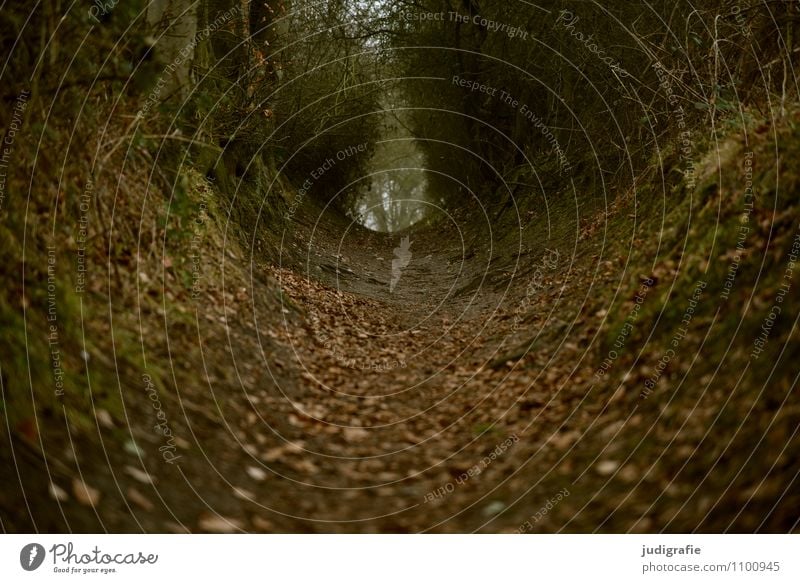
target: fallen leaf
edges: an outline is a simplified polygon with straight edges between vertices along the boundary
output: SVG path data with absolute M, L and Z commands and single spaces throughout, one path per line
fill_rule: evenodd
M 504 510 L 506 506 L 504 502 L 498 500 L 494 500 L 489 503 L 483 510 L 483 514 L 486 516 L 493 516 L 498 514 Z
M 145 451 L 138 446 L 134 440 L 129 439 L 123 444 L 123 449 L 127 452 L 133 455 L 140 457 L 144 457 Z
M 97 409 L 95 413 L 96 418 L 99 424 L 103 427 L 110 429 L 114 427 L 113 420 L 111 414 L 107 410 L 103 409 Z
M 281 458 L 284 454 L 284 447 L 279 446 L 270 449 L 261 455 L 261 459 L 267 462 L 272 462 L 276 461 Z
M 255 500 L 255 494 L 254 494 L 247 490 L 242 488 L 234 487 L 233 489 L 233 493 L 236 498 L 247 501 L 251 501 Z
M 349 442 L 353 442 L 362 440 L 369 436 L 369 432 L 361 428 L 355 427 L 348 427 L 343 430 L 343 434 L 345 439 Z
M 126 493 L 126 498 L 147 512 L 152 511 L 154 507 L 151 501 L 133 487 L 129 487 Z
M 125 466 L 124 471 L 138 481 L 145 484 L 155 484 L 155 478 L 148 473 L 135 467 L 131 466 Z
M 78 502 L 84 505 L 94 507 L 99 503 L 101 496 L 100 491 L 87 485 L 82 480 L 75 478 L 72 483 L 73 494 Z
M 251 521 L 256 530 L 260 532 L 274 532 L 275 528 L 273 523 L 266 519 L 256 515 L 253 516 Z
M 200 517 L 198 524 L 198 529 L 211 533 L 218 533 L 222 534 L 233 533 L 242 530 L 242 523 L 238 520 L 217 515 L 205 515 Z
M 49 486 L 49 493 L 51 497 L 61 502 L 63 502 L 69 499 L 67 492 L 55 484 L 51 482 Z
M 619 466 L 618 462 L 611 460 L 604 460 L 606 461 L 601 461 L 596 464 L 595 469 L 597 473 L 603 476 L 607 476 L 612 474 L 616 471 Z
M 267 478 L 267 474 L 262 468 L 251 466 L 246 469 L 246 473 L 253 479 L 257 481 L 262 481 Z

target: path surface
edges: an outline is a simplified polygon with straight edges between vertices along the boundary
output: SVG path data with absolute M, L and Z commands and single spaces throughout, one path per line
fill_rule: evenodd
M 583 349 L 572 343 L 554 358 L 549 351 L 529 351 L 531 340 L 544 331 L 566 282 L 565 256 L 544 247 L 529 250 L 505 241 L 501 255 L 490 233 L 439 230 L 408 233 L 412 256 L 393 291 L 390 287 L 393 254 L 402 238 L 305 221 L 300 217 L 286 247 L 285 266 L 263 266 L 283 289 L 281 326 L 266 332 L 276 351 L 262 363 L 270 372 L 270 388 L 249 392 L 253 422 L 244 430 L 241 466 L 264 470 L 264 482 L 248 483 L 246 489 L 258 502 L 287 515 L 269 518 L 281 530 L 384 532 L 449 531 L 516 531 L 553 498 L 564 499 L 563 508 L 539 519 L 534 530 L 555 530 L 573 517 L 577 501 L 572 463 L 557 463 L 598 411 L 599 403 L 576 408 L 584 396 L 579 374 L 564 384 Z
M 717 429 L 723 453 L 705 438 L 719 411 L 717 403 L 667 407 L 669 399 L 637 402 L 639 384 L 595 383 L 597 336 L 608 306 L 593 289 L 614 290 L 623 258 L 605 256 L 604 230 L 592 224 L 548 238 L 542 222 L 531 216 L 520 240 L 497 240 L 492 233 L 446 226 L 408 232 L 411 256 L 391 290 L 393 256 L 402 239 L 316 219 L 314 209 L 304 210 L 284 235 L 275 261 L 255 260 L 233 241 L 218 241 L 201 301 L 186 300 L 167 314 L 156 305 L 117 311 L 119 329 L 157 322 L 165 328 L 142 330 L 155 392 L 140 371 L 120 370 L 126 405 L 124 427 L 95 409 L 98 439 L 64 442 L 62 426 L 42 424 L 42 437 L 57 497 L 39 477 L 45 469 L 20 476 L 29 503 L 41 509 L 30 529 L 129 532 L 548 532 L 725 530 L 733 520 L 727 504 L 754 504 L 759 510 L 737 517 L 736 529 L 756 530 L 776 495 L 771 481 L 758 491 L 731 488 L 731 476 L 714 469 L 737 435 L 749 444 L 749 434 L 727 424 Z M 622 310 L 630 310 L 635 289 L 623 291 Z M 156 393 L 165 418 L 157 417 L 150 401 Z M 20 507 L 14 524 L 25 524 L 26 512 Z M 153 428 L 163 423 L 170 428 L 168 437 Z
M 325 235 L 307 231 L 301 237 L 313 244 L 305 268 L 318 282 L 288 268 L 272 270 L 285 293 L 286 305 L 299 307 L 299 319 L 290 314 L 275 337 L 302 369 L 303 389 L 289 398 L 295 411 L 289 414 L 283 449 L 306 471 L 298 486 L 308 489 L 308 516 L 336 523 L 335 529 L 419 531 L 424 529 L 473 530 L 496 516 L 511 502 L 500 489 L 517 479 L 513 474 L 539 441 L 561 424 L 554 416 L 549 423 L 531 422 L 550 397 L 550 389 L 532 386 L 533 373 L 508 375 L 514 363 L 502 360 L 514 338 L 507 277 L 496 278 L 499 270 L 487 265 L 489 244 L 465 261 L 460 234 L 410 232 L 412 256 L 393 291 L 390 287 L 393 254 L 402 237 L 373 235 L 358 231 L 346 233 L 333 249 L 325 249 Z M 552 281 L 553 273 L 541 273 Z

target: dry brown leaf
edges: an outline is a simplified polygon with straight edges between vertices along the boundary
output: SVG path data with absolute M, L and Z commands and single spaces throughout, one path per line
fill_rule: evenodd
M 596 472 L 602 476 L 608 476 L 612 474 L 616 471 L 619 466 L 619 462 L 611 460 L 604 460 L 597 463 L 595 467 Z
M 261 468 L 254 466 L 250 466 L 246 469 L 246 473 L 253 479 L 257 481 L 262 481 L 266 479 L 268 475 L 266 471 Z
M 147 498 L 134 487 L 129 487 L 126 493 L 126 498 L 147 512 L 152 511 L 154 507 L 151 501 Z
M 96 507 L 102 497 L 100 491 L 87 485 L 86 483 L 76 477 L 72 482 L 72 486 L 73 494 L 78 502 L 87 506 Z
M 356 427 L 348 427 L 343 430 L 343 434 L 345 439 L 349 442 L 353 442 L 360 441 L 368 437 L 370 433 L 362 428 Z
M 200 517 L 198 521 L 198 528 L 202 531 L 219 534 L 224 534 L 233 533 L 242 530 L 243 526 L 242 522 L 236 519 L 224 517 L 219 515 L 213 515 L 207 514 Z
M 51 482 L 49 486 L 49 493 L 51 497 L 59 501 L 59 502 L 63 502 L 69 499 L 69 496 L 66 491 L 55 484 Z
M 124 471 L 129 475 L 138 481 L 144 484 L 154 484 L 156 481 L 156 479 L 148 473 L 142 470 L 132 466 L 125 466 Z

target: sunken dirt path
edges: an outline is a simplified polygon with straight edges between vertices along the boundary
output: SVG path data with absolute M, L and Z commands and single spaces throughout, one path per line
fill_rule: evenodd
M 72 501 L 56 505 L 41 480 L 22 480 L 30 501 L 48 508 L 31 528 L 51 531 L 176 532 L 513 532 L 686 530 L 693 528 L 701 501 L 688 500 L 680 477 L 667 489 L 652 450 L 638 449 L 653 425 L 636 409 L 614 402 L 616 388 L 591 383 L 597 360 L 593 346 L 602 321 L 601 302 L 591 306 L 592 286 L 616 286 L 614 269 L 598 276 L 597 265 L 603 263 L 603 240 L 585 237 L 577 254 L 574 233 L 554 242 L 543 232 L 526 234 L 525 243 L 447 227 L 407 231 L 412 255 L 395 288 L 390 290 L 393 253 L 402 238 L 297 217 L 294 229 L 285 235 L 277 261 L 255 261 L 232 240 L 218 240 L 204 276 L 210 284 L 203 298 L 165 314 L 157 305 L 131 317 L 166 322 L 146 335 L 148 358 L 180 459 L 166 464 L 159 452 L 166 439 L 153 430 L 153 409 L 141 393 L 140 371 L 120 371 L 126 390 L 126 427 L 98 422 L 98 440 L 65 444 L 59 427 L 53 427 L 49 458 L 52 482 L 69 491 L 75 475 L 102 495 L 92 512 Z M 158 377 L 154 368 L 159 362 L 170 363 L 167 372 Z M 686 448 L 670 434 L 670 444 Z
M 558 530 L 578 516 L 581 529 L 598 517 L 584 508 L 591 496 L 581 499 L 580 490 L 594 485 L 575 486 L 576 469 L 569 450 L 600 411 L 603 399 L 587 402 L 586 385 L 592 369 L 582 356 L 593 329 L 587 326 L 573 335 L 585 345 L 563 340 L 566 312 L 555 318 L 553 311 L 579 268 L 570 264 L 568 251 L 506 243 L 500 254 L 491 233 L 466 233 L 458 228 L 408 231 L 412 256 L 393 291 L 390 287 L 393 252 L 403 238 L 305 220 L 300 216 L 295 230 L 285 240 L 280 265 L 266 264 L 253 267 L 283 291 L 279 303 L 240 317 L 259 331 L 257 349 L 247 334 L 237 339 L 233 319 L 233 357 L 240 371 L 257 370 L 260 376 L 237 387 L 238 403 L 227 417 L 242 420 L 230 429 L 230 444 L 218 454 L 226 461 L 219 485 L 205 492 L 234 491 L 234 498 L 214 496 L 212 506 L 228 523 L 211 520 L 212 526 L 274 531 L 409 532 L 515 532 L 553 498 L 564 499 L 529 530 Z M 544 348 L 530 351 L 531 341 L 538 338 Z M 573 290 L 579 299 L 586 290 L 578 286 Z M 582 273 L 593 276 L 590 262 Z

